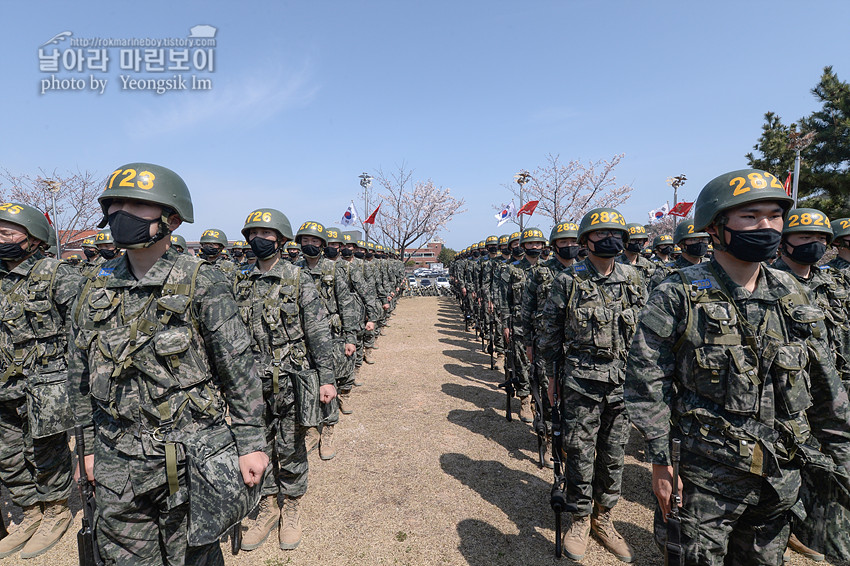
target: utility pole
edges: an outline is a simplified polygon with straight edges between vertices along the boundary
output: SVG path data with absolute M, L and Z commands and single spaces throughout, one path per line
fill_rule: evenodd
M 673 187 L 674 193 L 674 209 L 678 202 L 678 188 L 684 184 L 687 179 L 684 173 L 680 175 L 675 177 L 668 178 L 666 182 Z M 674 233 L 678 223 L 678 217 L 674 216 Z
M 804 135 L 794 129 L 789 132 L 789 139 L 788 148 L 794 151 L 795 155 L 792 196 L 793 200 L 793 207 L 796 208 L 798 201 L 798 189 L 800 169 L 801 159 L 801 151 L 807 148 L 814 140 L 815 132 L 809 132 Z
M 523 189 L 525 184 L 529 182 L 532 177 L 530 173 L 526 170 L 522 170 L 514 176 L 515 180 L 519 186 L 519 206 L 517 210 L 521 209 L 524 204 L 523 199 Z M 517 214 L 520 227 L 520 232 L 524 231 L 523 230 L 523 222 L 522 215 Z
M 56 180 L 50 180 L 46 182 L 50 188 L 52 200 L 53 218 L 53 227 L 56 234 L 57 250 L 57 259 L 62 259 L 62 243 L 59 236 L 58 217 L 56 210 L 56 196 L 61 188 L 60 182 Z
M 369 188 L 374 178 L 364 171 L 359 177 L 360 179 L 360 184 L 363 188 L 365 209 L 362 213 L 369 214 L 370 209 L 369 198 Z M 364 223 L 362 217 L 360 220 L 365 233 L 365 241 L 369 242 L 369 225 Z

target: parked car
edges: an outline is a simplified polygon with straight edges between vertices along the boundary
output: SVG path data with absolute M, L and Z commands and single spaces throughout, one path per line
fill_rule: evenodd
M 437 287 L 441 287 L 448 288 L 450 287 L 448 279 L 445 277 L 439 276 L 441 277 L 437 277 L 436 282 Z
M 412 277 L 408 277 L 408 286 L 411 288 L 415 288 L 419 286 L 419 284 L 416 278 L 411 276 Z
M 421 279 L 420 282 L 420 286 L 423 287 L 428 287 L 433 285 L 433 282 L 429 279 Z

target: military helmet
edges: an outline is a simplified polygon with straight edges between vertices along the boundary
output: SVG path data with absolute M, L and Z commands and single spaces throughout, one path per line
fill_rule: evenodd
M 834 237 L 833 241 L 839 238 L 844 238 L 850 235 L 850 218 L 838 218 L 840 219 L 835 219 L 830 222 L 831 227 L 833 231 Z
M 664 233 L 663 235 L 659 235 L 653 238 L 652 245 L 652 249 L 654 250 L 663 245 L 674 245 L 673 237 Z
M 375 244 L 372 242 L 367 242 L 366 245 L 367 249 L 370 250 L 374 251 L 375 249 Z
M 327 243 L 345 243 L 342 233 L 339 228 L 331 226 L 325 227 L 325 232 L 327 236 Z
M 193 207 L 189 191 L 183 179 L 173 171 L 164 167 L 148 163 L 131 163 L 118 168 L 108 177 L 104 192 L 99 196 L 98 201 L 104 214 L 104 219 L 100 225 L 105 227 L 108 207 L 113 199 L 124 198 L 158 204 L 175 210 L 179 217 L 185 222 L 190 223 L 194 222 L 193 213 Z
M 291 240 L 286 242 L 284 246 L 284 251 L 288 253 L 288 252 L 292 250 L 296 250 L 300 251 L 302 249 L 301 248 L 300 244 L 299 244 L 294 241 Z
M 644 225 L 639 223 L 627 223 L 626 228 L 629 233 L 629 240 L 637 240 L 641 239 L 648 240 L 648 235 Z
M 588 232 L 602 230 L 618 230 L 623 232 L 623 243 L 628 242 L 629 236 L 624 217 L 615 209 L 611 208 L 596 208 L 586 213 L 580 222 L 577 237 L 580 241 Z
M 66 258 L 64 259 L 68 260 L 81 260 L 81 258 L 79 254 L 71 254 Z
M 283 213 L 275 209 L 267 208 L 262 208 L 251 212 L 247 217 L 241 232 L 246 241 L 249 239 L 248 234 L 252 228 L 266 228 L 275 230 L 279 233 L 287 240 L 292 240 L 293 236 L 290 221 Z
M 356 244 L 359 239 L 356 232 L 350 231 L 341 232 L 341 237 L 344 244 Z
M 514 232 L 510 234 L 508 243 L 509 245 L 515 241 L 519 241 L 521 236 L 520 232 Z
M 793 206 L 793 199 L 787 194 L 781 181 L 769 172 L 757 169 L 742 169 L 723 174 L 708 182 L 701 191 L 696 201 L 695 206 L 694 228 L 701 231 L 714 222 L 719 213 L 725 210 L 737 207 L 747 203 L 761 201 L 777 201 L 786 212 Z
M 44 213 L 33 207 L 25 204 L 13 203 L 4 203 L 0 205 L 0 220 L 14 224 L 24 229 L 28 235 L 46 244 L 49 242 L 50 234 L 55 233 L 50 226 Z
M 308 235 L 316 237 L 322 240 L 323 243 L 327 244 L 327 235 L 325 232 L 325 227 L 320 223 L 313 221 L 307 221 L 302 224 L 295 235 L 295 241 L 300 244 L 301 242 L 301 236 Z
M 510 234 L 504 234 L 498 237 L 498 245 L 501 246 L 507 246 L 510 238 Z
M 494 235 L 491 235 L 486 237 L 485 241 L 485 245 L 487 246 L 494 245 L 498 245 L 499 241 L 499 237 Z
M 367 245 L 365 241 L 361 239 L 357 239 L 355 243 L 356 247 L 359 248 L 366 250 L 367 246 Z
M 676 228 L 673 239 L 674 245 L 679 245 L 682 240 L 693 238 L 710 238 L 709 234 L 705 232 L 694 232 L 694 223 L 691 221 L 680 223 Z
M 552 228 L 549 239 L 549 243 L 553 245 L 554 241 L 558 239 L 571 238 L 578 238 L 578 225 L 571 221 L 567 221 L 558 224 Z
M 171 238 L 171 245 L 182 248 L 182 250 L 186 251 L 188 247 L 185 239 L 182 235 L 172 234 L 170 238 Z
M 58 251 L 58 248 L 56 235 L 56 231 L 51 228 L 49 228 L 49 235 L 47 245 L 48 243 L 48 248 L 51 248 L 56 247 Z
M 96 245 L 109 244 L 114 244 L 115 243 L 110 229 L 107 228 L 102 230 L 95 236 L 94 241 Z
M 89 237 L 91 238 L 87 238 L 83 239 L 81 246 L 83 249 L 88 248 L 95 248 L 96 250 L 96 246 L 94 237 Z
M 215 228 L 211 228 L 203 231 L 199 243 L 203 244 L 207 243 L 220 244 L 225 248 L 229 247 L 229 242 L 226 235 L 222 230 Z
M 544 245 L 548 243 L 546 238 L 542 231 L 538 228 L 534 227 L 529 227 L 531 228 L 526 228 L 522 231 L 520 239 L 520 246 L 526 243 L 539 242 L 543 243 Z
M 789 210 L 787 218 L 782 231 L 783 236 L 795 233 L 822 233 L 827 235 L 827 246 L 834 240 L 834 235 L 828 217 L 822 212 L 816 209 L 806 208 L 797 208 Z

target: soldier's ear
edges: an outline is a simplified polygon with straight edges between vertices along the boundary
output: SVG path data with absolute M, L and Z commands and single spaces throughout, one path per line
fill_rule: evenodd
M 178 214 L 174 213 L 168 217 L 168 226 L 170 231 L 173 232 L 182 224 L 182 220 L 180 218 Z

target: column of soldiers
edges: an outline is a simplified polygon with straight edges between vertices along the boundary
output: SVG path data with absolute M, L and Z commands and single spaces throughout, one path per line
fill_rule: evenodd
M 98 554 L 106 564 L 224 564 L 218 539 L 241 519 L 241 549 L 258 549 L 276 528 L 281 549 L 296 549 L 302 537 L 301 499 L 307 491 L 308 453 L 318 447 L 321 461 L 335 457 L 334 430 L 340 415 L 354 412 L 350 399 L 362 363 L 372 363 L 376 339 L 396 305 L 403 283 L 403 268 L 394 251 L 362 241 L 360 233 L 306 221 L 294 235 L 288 217 L 274 208 L 261 208 L 249 213 L 242 230 L 243 240 L 231 245 L 222 229 L 203 231 L 200 258 L 188 253 L 185 238 L 173 233 L 181 224 L 194 222 L 191 195 L 179 174 L 151 163 L 131 163 L 114 170 L 98 200 L 103 213 L 100 232 L 82 244 L 86 260 L 72 263 L 48 257 L 51 229 L 42 212 L 25 204 L 0 204 L 0 343 L 3 347 L 0 386 L 0 478 L 24 517 L 0 542 L 0 556 L 34 557 L 49 551 L 73 522 L 68 504 L 73 474 L 68 431 L 76 426 L 85 456 L 75 472 L 96 486 L 97 518 L 94 537 Z
M 555 225 L 547 241 L 535 227 L 500 238 L 493 236 L 462 251 L 450 267 L 453 288 L 472 329 L 488 331 L 487 311 L 476 310 L 479 298 L 493 302 L 499 334 L 514 370 L 522 422 L 545 421 L 537 430 L 545 466 L 555 457 L 566 464 L 566 499 L 573 509 L 561 542 L 564 554 L 575 561 L 584 558 L 590 534 L 623 563 L 635 561 L 634 549 L 614 527 L 612 511 L 620 497 L 625 450 L 632 424 L 646 438 L 645 454 L 652 467 L 651 488 L 657 499 L 653 539 L 672 564 L 783 564 L 792 550 L 818 561 L 828 555 L 850 561 L 850 217 L 832 220 L 816 209 L 795 208 L 776 177 L 762 170 L 732 171 L 709 182 L 697 198 L 694 221 L 681 221 L 674 234 L 655 237 L 648 259 L 646 227 L 626 221 L 615 208 L 592 209 L 578 222 Z M 557 398 L 564 447 L 559 455 L 551 454 L 552 407 Z M 675 487 L 671 455 L 674 442 L 682 448 Z M 838 251 L 834 260 L 818 266 L 830 245 Z M 539 248 L 550 247 L 554 257 L 541 263 Z M 489 245 L 504 238 L 508 245 L 496 251 Z

